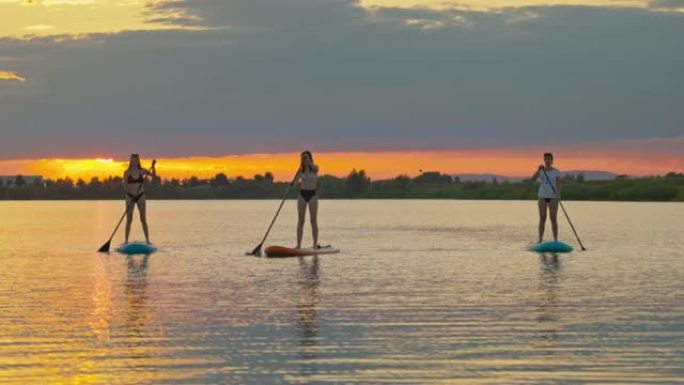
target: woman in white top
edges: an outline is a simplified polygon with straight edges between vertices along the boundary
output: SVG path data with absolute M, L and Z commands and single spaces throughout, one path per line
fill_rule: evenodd
M 313 247 L 318 249 L 318 226 L 317 221 L 318 201 L 318 197 L 316 193 L 318 173 L 318 167 L 313 162 L 313 157 L 310 151 L 305 151 L 301 153 L 301 162 L 299 170 L 299 182 L 300 188 L 297 205 L 298 211 L 297 240 L 297 248 L 301 248 L 301 244 L 303 236 L 303 229 L 305 221 L 305 217 L 307 205 L 309 209 L 313 241 Z
M 560 195 L 560 171 L 553 167 L 553 153 L 544 153 L 544 165 L 540 165 L 536 172 L 532 177 L 532 180 L 538 180 L 540 184 L 538 192 L 538 205 L 540 218 L 539 225 L 539 243 L 543 242 L 543 237 L 545 229 L 545 225 L 547 214 L 547 207 L 550 214 L 554 239 L 556 242 L 558 238 L 558 228 L 557 217 Z

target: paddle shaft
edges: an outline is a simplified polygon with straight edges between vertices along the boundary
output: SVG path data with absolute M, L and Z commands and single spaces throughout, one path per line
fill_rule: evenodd
M 577 233 L 572 222 L 569 217 L 564 207 L 561 198 L 560 200 L 560 195 L 556 190 L 547 173 L 544 167 L 541 167 L 547 181 L 551 187 L 553 192 L 557 196 L 559 204 L 572 230 L 582 250 L 586 250 L 582 243 L 580 238 Z
M 292 187 L 296 182 L 299 175 L 299 169 L 295 175 L 294 179 L 292 181 L 289 185 L 283 198 L 281 201 L 277 211 L 270 224 L 262 240 L 259 245 L 254 250 L 260 250 L 268 236 L 283 206 Z
M 131 208 L 136 202 L 135 200 L 131 199 L 131 201 L 127 204 L 126 209 L 118 222 L 118 223 L 111 235 L 107 243 L 108 244 L 109 244 L 117 232 L 128 212 Z M 144 182 L 149 174 L 148 172 L 144 177 L 143 181 L 138 188 L 137 192 L 135 193 L 139 194 L 141 191 L 143 187 Z M 155 169 L 156 159 L 155 162 L 154 160 L 150 169 L 153 170 Z

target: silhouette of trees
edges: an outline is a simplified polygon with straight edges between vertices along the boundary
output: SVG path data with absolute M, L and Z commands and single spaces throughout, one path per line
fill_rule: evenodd
M 363 170 L 354 169 L 344 178 L 327 175 L 319 176 L 318 189 L 320 197 L 331 199 L 345 198 L 396 199 L 536 199 L 536 185 L 527 180 L 516 182 L 489 183 L 481 181 L 465 182 L 452 180 L 450 176 L 434 172 L 425 172 L 414 178 L 402 174 L 392 179 L 372 181 Z M 271 172 L 262 175 L 258 174 L 251 179 L 238 176 L 233 179 L 222 173 L 216 174 L 213 178 L 204 179 L 194 176 L 180 180 L 175 178 L 167 179 L 157 176 L 146 183 L 146 192 L 151 199 L 274 199 L 281 198 L 289 186 L 289 181 L 276 182 Z M 684 201 L 684 174 L 671 172 L 661 177 L 635 178 L 623 177 L 608 181 L 587 181 L 579 175 L 563 180 L 563 198 L 567 200 L 618 200 L 641 201 Z M 123 199 L 122 177 L 92 178 L 88 181 L 80 179 L 74 182 L 71 178 L 36 180 L 28 184 L 23 176 L 19 175 L 0 184 L 0 199 L 33 199 L 54 200 L 77 199 Z M 296 187 L 290 191 L 290 198 L 296 197 Z
M 370 187 L 371 183 L 370 178 L 366 176 L 365 170 L 356 171 L 354 168 L 351 173 L 347 176 L 345 184 L 347 191 L 354 196 L 360 196 L 368 191 Z
M 218 173 L 212 180 L 212 184 L 211 182 L 212 187 L 222 187 L 228 185 L 229 181 L 227 176 L 223 173 Z
M 421 173 L 418 177 L 414 178 L 415 183 L 436 184 L 448 184 L 452 183 L 452 177 L 448 175 L 433 171 L 429 171 Z
M 26 185 L 26 181 L 24 179 L 22 175 L 17 175 L 14 182 L 14 185 L 18 187 L 22 187 Z

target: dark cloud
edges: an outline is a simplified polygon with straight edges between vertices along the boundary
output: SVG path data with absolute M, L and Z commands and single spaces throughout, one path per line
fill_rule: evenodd
M 297 150 L 304 146 L 320 150 L 446 148 L 481 145 L 562 144 L 595 140 L 677 136 L 683 134 L 684 116 L 680 101 L 684 99 L 683 14 L 643 10 L 584 7 L 531 7 L 492 13 L 479 12 L 379 9 L 370 14 L 351 1 L 315 0 L 187 0 L 159 5 L 189 15 L 184 24 L 211 28 L 204 31 L 131 32 L 76 41 L 0 41 L 1 56 L 22 57 L 20 72 L 32 80 L 19 89 L 0 86 L 0 113 L 4 139 L 0 143 L 0 157 L 51 154 L 130 152 L 128 146 L 161 155 L 216 154 L 239 152 Z M 434 24 L 407 24 L 405 20 L 423 20 Z
M 684 9 L 684 0 L 649 0 L 649 6 L 654 9 Z

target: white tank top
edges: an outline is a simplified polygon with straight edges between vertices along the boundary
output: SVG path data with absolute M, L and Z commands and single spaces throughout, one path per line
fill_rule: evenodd
M 539 170 L 538 180 L 540 184 L 538 192 L 538 198 L 547 199 L 554 199 L 558 198 L 558 194 L 556 192 L 558 191 L 557 180 L 560 176 L 560 171 L 554 168 L 553 170 Z M 544 175 L 544 171 L 547 173 Z

